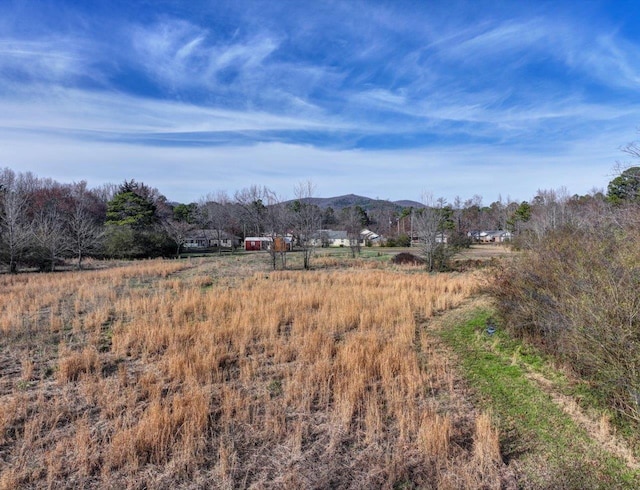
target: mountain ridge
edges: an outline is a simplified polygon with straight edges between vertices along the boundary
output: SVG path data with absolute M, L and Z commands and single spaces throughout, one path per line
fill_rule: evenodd
M 366 210 L 383 207 L 393 207 L 399 210 L 408 207 L 424 207 L 424 205 L 416 201 L 406 200 L 391 201 L 387 200 L 371 198 L 370 197 L 353 194 L 347 194 L 343 195 L 324 198 L 320 197 L 304 198 L 303 201 L 316 205 L 322 209 L 331 207 L 335 212 L 345 208 L 353 206 L 359 206 Z M 292 202 L 292 200 L 286 202 Z

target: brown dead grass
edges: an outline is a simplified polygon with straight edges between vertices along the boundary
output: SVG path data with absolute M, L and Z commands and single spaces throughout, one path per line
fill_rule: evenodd
M 434 350 L 421 322 L 456 306 L 475 292 L 478 282 L 472 275 L 430 275 L 387 268 L 380 263 L 350 266 L 349 270 L 251 272 L 241 257 L 227 257 L 211 261 L 148 261 L 108 270 L 42 275 L 1 276 L 0 286 L 6 292 L 0 305 L 0 488 L 31 487 L 196 488 L 389 488 L 400 485 L 449 488 L 493 488 L 481 474 L 495 474 L 500 464 L 497 436 L 486 416 L 475 416 L 455 393 L 458 385 L 451 365 Z

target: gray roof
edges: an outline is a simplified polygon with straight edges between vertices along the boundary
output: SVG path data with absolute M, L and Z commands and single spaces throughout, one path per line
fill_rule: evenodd
M 347 231 L 342 230 L 318 230 L 317 235 L 321 237 L 325 237 L 329 239 L 329 240 L 333 240 L 348 239 Z
M 221 230 L 219 235 L 217 230 L 205 229 L 195 230 L 189 234 L 187 238 L 190 240 L 217 240 L 219 236 L 221 240 L 227 240 L 234 239 L 239 240 L 241 238 Z

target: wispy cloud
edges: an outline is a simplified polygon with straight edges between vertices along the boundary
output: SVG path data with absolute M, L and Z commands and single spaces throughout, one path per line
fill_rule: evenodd
M 472 32 L 468 32 L 466 36 L 449 37 L 446 43 L 438 42 L 438 52 L 443 58 L 455 59 L 464 63 L 476 64 L 486 62 L 487 58 L 503 58 L 507 55 L 520 54 L 526 51 L 530 54 L 535 51 L 546 50 L 546 44 L 551 43 L 554 36 L 549 24 L 541 19 L 531 19 L 523 21 L 516 21 L 510 20 L 491 26 L 480 26 Z
M 472 186 L 498 188 L 507 167 L 513 176 L 504 184 L 520 197 L 536 176 L 583 179 L 606 173 L 620 145 L 633 137 L 640 112 L 640 37 L 620 26 L 632 22 L 614 12 L 615 21 L 600 18 L 598 8 L 572 16 L 572 5 L 555 13 L 549 6 L 517 6 L 451 0 L 412 4 L 397 2 L 226 2 L 204 3 L 165 2 L 145 5 L 144 11 L 134 2 L 112 10 L 105 3 L 98 18 L 88 7 L 65 1 L 65 9 L 47 9 L 47 15 L 17 22 L 6 21 L 7 7 L 0 7 L 0 165 L 20 165 L 37 171 L 40 159 L 69 172 L 91 171 L 107 180 L 119 180 L 128 169 L 156 178 L 160 173 L 146 170 L 153 161 L 173 177 L 153 184 L 183 196 L 172 182 L 190 178 L 176 169 L 176 162 L 186 161 L 212 180 L 229 171 L 223 182 L 229 190 L 251 182 L 252 176 L 274 186 L 288 175 L 294 180 L 313 176 L 322 187 L 383 194 L 384 188 L 424 180 L 411 198 L 427 187 L 446 190 L 462 182 L 461 195 L 485 192 Z M 102 173 L 79 165 L 81 161 L 94 161 Z M 191 181 L 197 190 L 204 184 Z
M 601 83 L 610 86 L 627 88 L 636 91 L 640 88 L 640 43 L 633 43 L 626 40 L 617 38 L 614 34 L 602 34 L 596 37 L 592 45 L 578 56 L 571 60 L 573 65 L 578 67 L 587 72 Z
M 82 43 L 74 39 L 55 39 L 38 40 L 0 39 L 0 72 L 4 74 L 0 80 L 26 80 L 30 82 L 46 82 L 64 83 L 71 82 L 90 73 L 90 60 L 82 48 Z
M 14 93 L 10 100 L 0 100 L 0 128 L 19 130 L 34 129 L 40 131 L 91 131 L 133 136 L 148 133 L 200 133 L 226 131 L 326 130 L 348 129 L 349 125 L 334 118 L 314 119 L 284 116 L 257 111 L 238 111 L 199 106 L 192 104 L 158 100 L 105 92 L 92 92 L 73 89 L 58 89 L 53 91 L 43 86 L 35 98 L 33 88 L 26 93 Z
M 142 64 L 145 70 L 160 82 L 177 89 L 190 86 L 217 87 L 230 82 L 223 80 L 225 76 L 231 77 L 230 73 L 224 74 L 225 70 L 235 71 L 235 76 L 241 79 L 251 78 L 251 70 L 257 70 L 263 62 L 278 46 L 278 41 L 268 36 L 251 38 L 242 42 L 216 41 L 207 30 L 182 20 L 166 20 L 160 23 L 148 26 L 137 25 L 132 28 L 131 37 L 134 50 L 134 59 Z

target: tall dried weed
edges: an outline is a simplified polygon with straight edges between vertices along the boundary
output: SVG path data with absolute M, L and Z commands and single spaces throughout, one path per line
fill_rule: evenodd
M 56 485 L 65 479 L 89 487 L 126 485 L 132 474 L 150 488 L 179 478 L 204 479 L 220 487 L 268 485 L 295 480 L 311 486 L 343 486 L 354 477 L 364 486 L 392 486 L 405 480 L 425 484 L 434 480 L 456 450 L 452 444 L 456 429 L 451 416 L 433 411 L 425 341 L 418 322 L 461 303 L 475 291 L 477 281 L 469 275 L 428 275 L 405 270 L 353 266 L 346 270 L 260 272 L 243 279 L 202 275 L 198 263 L 151 261 L 103 271 L 49 275 L 2 276 L 0 282 L 6 293 L 0 308 L 0 329 L 10 344 L 39 352 L 16 369 L 15 379 L 36 380 L 26 396 L 14 391 L 0 392 L 0 432 L 3 485 Z M 496 433 L 478 424 L 473 452 L 465 460 L 496 460 Z M 45 475 L 33 470 L 26 457 L 47 468 Z M 439 365 L 442 377 L 449 377 L 447 366 Z

